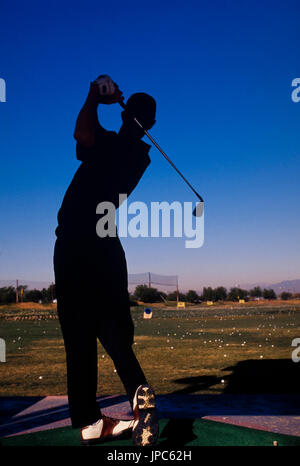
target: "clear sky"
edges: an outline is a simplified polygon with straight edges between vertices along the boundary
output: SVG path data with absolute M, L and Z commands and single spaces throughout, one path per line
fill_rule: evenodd
M 201 249 L 185 249 L 183 239 L 122 239 L 130 273 L 149 271 L 164 274 L 178 274 L 181 287 L 199 289 L 207 285 L 230 285 L 261 281 L 271 282 L 299 278 L 300 250 L 299 182 L 300 154 L 299 130 L 300 104 L 291 101 L 292 80 L 300 75 L 300 37 L 299 20 L 300 6 L 298 1 L 151 1 L 78 2 L 56 1 L 2 1 L 0 5 L 0 77 L 5 79 L 7 87 L 7 103 L 0 103 L 0 150 L 1 158 L 0 181 L 0 279 L 53 280 L 52 257 L 55 239 L 56 215 L 66 189 L 80 163 L 75 159 L 74 123 L 88 91 L 89 82 L 104 73 L 112 76 L 127 97 L 134 92 L 145 91 L 157 99 L 157 123 L 151 133 L 205 199 L 205 243 Z M 150 151 L 152 162 L 131 199 L 142 201 L 195 201 L 194 196 L 156 149 Z M 117 130 L 120 125 L 120 106 L 99 108 L 100 120 L 104 127 Z

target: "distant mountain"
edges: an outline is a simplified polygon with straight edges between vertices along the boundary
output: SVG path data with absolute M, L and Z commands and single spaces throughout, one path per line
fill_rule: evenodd
M 285 291 L 292 293 L 300 293 L 300 279 L 293 280 L 285 280 L 278 283 L 273 284 L 268 282 L 244 283 L 234 284 L 230 286 L 225 287 L 228 291 L 232 288 L 237 287 L 248 290 L 252 289 L 255 287 L 259 287 L 263 290 L 264 288 L 269 289 L 273 289 L 277 295 Z M 195 290 L 200 296 L 203 292 L 203 288 L 199 290 Z M 183 289 L 183 288 L 179 290 L 183 293 L 188 292 L 188 289 Z M 215 289 L 218 286 L 208 285 L 204 285 L 205 287 L 210 286 Z M 222 286 L 222 283 L 219 284 Z
M 300 293 L 300 279 L 296 279 L 294 280 L 288 280 L 282 281 L 278 283 L 273 284 L 269 284 L 264 282 L 260 282 L 249 285 L 250 284 L 241 285 L 241 288 L 250 289 L 255 288 L 253 287 L 258 286 L 261 288 L 273 289 L 277 295 L 284 291 L 294 293 Z
M 276 294 L 280 294 L 283 291 L 287 291 L 293 293 L 300 293 L 300 279 L 297 279 L 293 280 L 288 280 L 277 283 L 270 286 L 270 288 L 273 288 L 276 293 Z

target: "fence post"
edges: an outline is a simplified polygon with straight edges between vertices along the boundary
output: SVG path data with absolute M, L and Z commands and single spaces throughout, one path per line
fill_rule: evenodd
M 16 303 L 20 302 L 19 301 L 19 295 L 18 284 L 18 280 L 16 280 Z

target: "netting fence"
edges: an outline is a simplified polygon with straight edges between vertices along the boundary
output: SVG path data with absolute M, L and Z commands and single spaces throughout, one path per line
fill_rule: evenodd
M 157 274 L 150 272 L 143 272 L 145 273 L 128 274 L 128 284 L 130 288 L 132 288 L 138 285 L 146 285 L 150 287 L 156 287 L 163 290 L 169 290 L 171 286 L 173 289 L 178 290 L 178 276 L 174 275 L 170 276 L 171 275 L 163 275 Z
M 178 293 L 178 275 L 165 275 L 149 272 L 128 274 L 128 289 L 133 293 L 137 285 L 145 285 L 151 288 L 156 288 L 157 290 L 169 293 L 174 291 Z M 0 288 L 7 288 L 9 287 L 20 290 L 16 295 L 16 299 L 22 299 L 23 295 L 30 290 L 38 290 L 47 289 L 52 286 L 55 282 L 31 281 L 20 279 L 16 280 L 0 280 Z

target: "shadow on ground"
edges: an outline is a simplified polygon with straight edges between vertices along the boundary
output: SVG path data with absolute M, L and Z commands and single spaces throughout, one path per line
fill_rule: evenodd
M 200 376 L 177 379 L 172 381 L 183 387 L 169 394 L 157 396 L 157 405 L 160 419 L 167 418 L 169 420 L 163 431 L 164 442 L 167 446 L 170 438 L 181 446 L 194 440 L 193 425 L 195 418 L 201 419 L 205 416 L 224 416 L 239 415 L 258 416 L 262 415 L 281 416 L 300 416 L 300 400 L 298 383 L 300 370 L 300 366 L 289 360 L 248 360 L 238 362 L 234 367 L 225 367 L 224 372 L 233 371 L 230 375 L 221 377 L 211 376 Z M 0 437 L 9 435 L 58 422 L 60 426 L 67 425 L 69 421 L 69 411 L 67 402 L 60 403 L 45 409 L 28 410 L 18 416 L 15 415 L 22 412 L 42 399 L 41 397 L 0 397 L 1 422 L 0 429 Z M 125 402 L 125 409 L 130 408 L 126 396 L 118 395 L 109 397 L 97 398 L 101 408 L 108 408 L 108 415 L 114 416 L 116 412 L 120 414 L 120 405 Z M 221 383 L 222 378 L 225 382 L 223 394 L 196 394 L 200 391 L 207 390 Z
M 235 366 L 223 368 L 223 371 L 233 371 L 230 375 L 220 377 L 212 376 L 199 376 L 176 379 L 172 381 L 178 384 L 186 386 L 181 389 L 176 390 L 171 393 L 175 394 L 191 394 L 199 391 L 206 390 L 216 385 L 221 384 L 222 379 L 225 381 L 223 393 L 234 394 L 299 394 L 299 387 L 298 383 L 300 372 L 300 366 L 289 359 L 275 359 L 273 360 L 247 360 L 238 362 Z
M 164 427 L 160 433 L 160 438 L 164 438 L 160 443 L 161 448 L 170 446 L 171 445 L 176 445 L 176 447 L 181 447 L 194 440 L 198 437 L 194 434 L 193 427 L 195 419 L 170 419 Z

